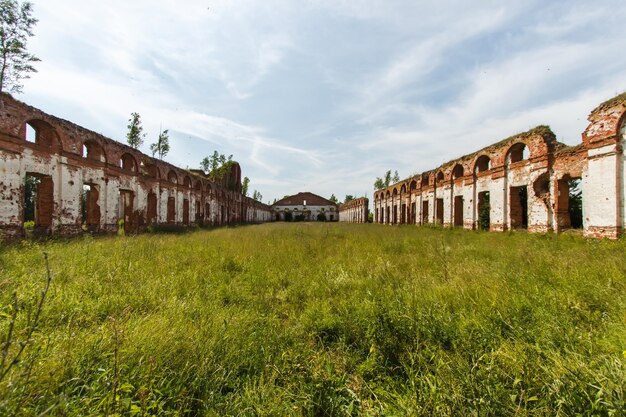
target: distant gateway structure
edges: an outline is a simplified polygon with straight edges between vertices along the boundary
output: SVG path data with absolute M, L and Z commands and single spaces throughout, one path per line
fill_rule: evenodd
M 270 207 L 245 196 L 241 193 L 241 168 L 234 162 L 230 173 L 219 181 L 210 180 L 201 170 L 185 170 L 146 155 L 137 150 L 67 121 L 52 116 L 18 101 L 3 92 L 0 96 L 0 240 L 23 237 L 25 233 L 24 221 L 32 222 L 33 233 L 45 235 L 70 235 L 91 232 L 115 232 L 122 226 L 126 232 L 141 232 L 149 226 L 170 225 L 189 226 L 263 222 L 272 220 Z
M 484 224 L 490 231 L 503 231 L 524 228 L 531 232 L 562 231 L 571 228 L 569 183 L 579 178 L 582 192 L 582 227 L 585 236 L 615 238 L 623 234 L 626 221 L 626 155 L 625 151 L 626 131 L 626 92 L 601 104 L 587 117 L 590 123 L 582 135 L 582 144 L 570 147 L 557 141 L 553 132 L 547 126 L 540 126 L 444 164 L 434 169 L 412 177 L 374 193 L 374 222 L 389 224 L 425 224 L 432 223 L 475 229 Z
M 338 208 L 336 203 L 310 192 L 300 192 L 291 196 L 286 196 L 272 205 L 271 208 L 275 216 L 274 220 L 279 221 L 314 221 L 318 220 L 331 221 L 338 221 Z

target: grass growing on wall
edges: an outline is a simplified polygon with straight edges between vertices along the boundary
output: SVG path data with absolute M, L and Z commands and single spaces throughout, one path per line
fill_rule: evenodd
M 503 234 L 427 228 L 311 223 L 289 224 L 284 223 L 200 231 L 183 235 L 141 235 L 39 244 L 27 242 L 0 250 L 0 349 L 9 359 L 24 340 L 46 278 L 43 251 L 47 252 L 53 279 L 40 318 L 21 359 L 0 382 L 0 415 L 204 415 L 208 416 L 483 415 L 553 416 L 558 415 L 625 415 L 626 404 L 626 242 L 590 241 L 575 235 Z M 8 349 L 6 344 L 12 316 L 15 320 Z

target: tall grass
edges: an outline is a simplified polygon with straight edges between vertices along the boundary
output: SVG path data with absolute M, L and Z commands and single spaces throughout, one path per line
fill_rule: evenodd
M 499 234 L 430 228 L 300 223 L 226 228 L 180 235 L 148 235 L 76 240 L 41 244 L 27 242 L 0 250 L 0 347 L 5 346 L 16 292 L 19 304 L 11 352 L 21 343 L 46 277 L 43 252 L 48 252 L 53 278 L 37 331 L 30 338 L 23 359 L 0 383 L 0 415 L 131 415 L 273 416 L 418 415 L 617 416 L 626 414 L 626 242 L 586 240 L 574 235 Z

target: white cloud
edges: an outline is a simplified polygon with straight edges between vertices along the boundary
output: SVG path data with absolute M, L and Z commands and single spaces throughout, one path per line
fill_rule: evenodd
M 557 135 L 571 145 L 579 142 L 587 114 L 600 102 L 626 89 L 626 57 L 621 52 L 626 33 L 626 6 L 617 0 L 600 1 L 506 2 L 499 1 L 309 0 L 301 3 L 288 0 L 187 0 L 149 0 L 89 2 L 70 0 L 34 0 L 38 24 L 29 46 L 43 61 L 37 65 L 39 72 L 26 82 L 24 101 L 116 139 L 123 139 L 129 114 L 138 111 L 150 136 L 155 136 L 160 126 L 170 129 L 177 145 L 168 159 L 183 166 L 196 166 L 200 158 L 214 149 L 236 156 L 255 187 L 268 199 L 307 189 L 325 196 L 370 193 L 373 180 L 389 169 L 398 169 L 403 176 L 417 172 L 539 124 L 550 124 Z

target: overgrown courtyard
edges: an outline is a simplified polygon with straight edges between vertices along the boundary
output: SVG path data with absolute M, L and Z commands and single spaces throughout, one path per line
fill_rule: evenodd
M 118 415 L 265 416 L 422 415 L 617 416 L 626 414 L 626 241 L 586 240 L 577 235 L 530 235 L 523 233 L 492 233 L 422 227 L 307 223 L 277 224 L 205 230 L 179 235 L 156 234 L 37 243 L 25 242 L 0 249 L 0 415 Z M 47 278 L 43 252 L 48 253 L 52 279 L 37 326 L 17 363 L 11 362 L 28 337 Z

